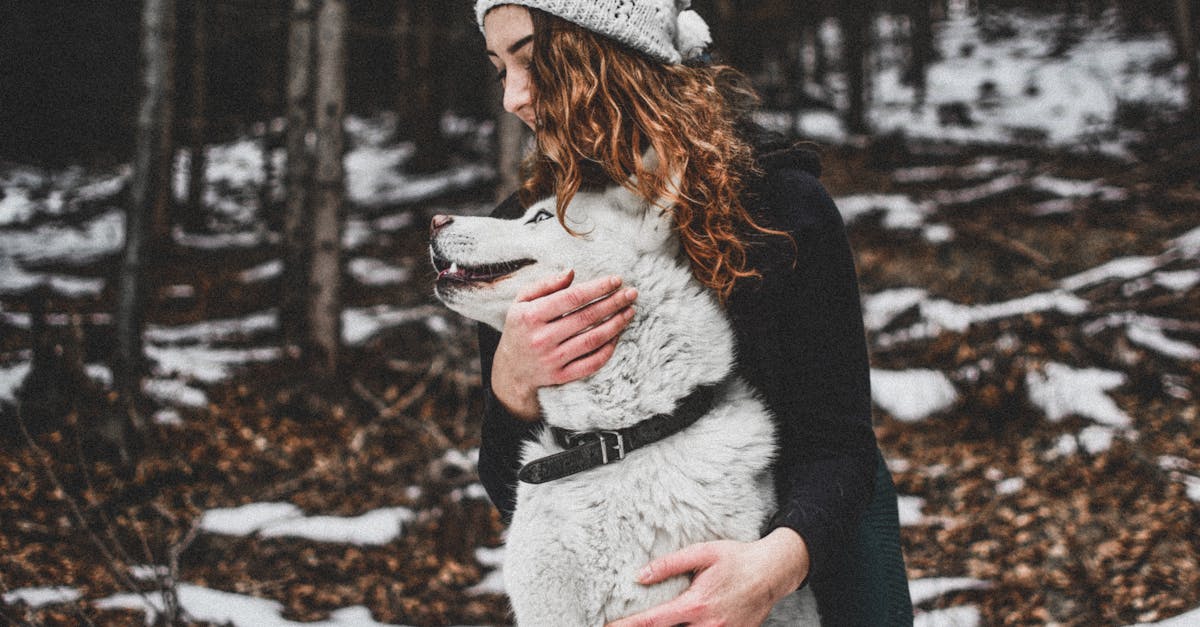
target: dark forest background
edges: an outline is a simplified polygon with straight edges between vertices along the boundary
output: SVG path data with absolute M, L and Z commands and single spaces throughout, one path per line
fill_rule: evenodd
M 0 159 L 48 165 L 79 162 L 127 162 L 132 156 L 138 85 L 139 3 L 131 0 L 2 0 L 0 8 Z M 470 1 L 436 1 L 357 0 L 349 4 L 347 87 L 348 112 L 365 114 L 387 109 L 398 113 L 398 138 L 437 144 L 437 121 L 443 111 L 474 119 L 491 117 L 497 96 Z M 249 124 L 283 116 L 288 17 L 291 3 L 287 0 L 202 0 L 179 3 L 176 72 L 176 125 L 183 129 L 190 123 L 196 56 L 196 20 L 206 19 L 206 140 L 218 141 L 235 136 Z M 753 76 L 766 98 L 766 107 L 777 109 L 827 105 L 798 89 L 804 71 L 799 54 L 815 27 L 826 18 L 863 21 L 875 11 L 912 16 L 912 63 L 919 72 L 922 50 L 932 50 L 930 29 L 919 26 L 946 14 L 945 0 L 883 0 L 856 2 L 769 0 L 697 0 L 693 5 L 712 25 L 717 56 Z M 1104 10 L 1115 6 L 1126 33 L 1169 32 L 1177 41 L 1176 0 L 1057 0 L 1053 1 L 979 0 L 971 3 L 986 24 L 988 14 L 1017 9 L 1035 14 L 1076 16 L 1060 34 L 1063 51 Z M 1200 14 L 1200 3 L 1192 2 L 1192 15 Z M 863 52 L 869 51 L 871 42 L 862 40 Z M 992 35 L 1003 38 L 1003 26 Z

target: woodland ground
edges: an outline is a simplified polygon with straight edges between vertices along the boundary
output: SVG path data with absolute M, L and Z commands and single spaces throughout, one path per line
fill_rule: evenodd
M 1172 128 L 1149 136 L 1130 161 L 1034 148 L 957 147 L 892 139 L 826 150 L 824 182 L 846 211 L 858 202 L 868 209 L 846 218 L 865 297 L 919 287 L 920 296 L 869 324 L 873 367 L 881 372 L 942 372 L 953 394 L 932 411 L 908 411 L 877 396 L 876 431 L 907 509 L 903 541 L 910 579 L 961 578 L 959 585 L 919 600 L 918 609 L 975 608 L 983 625 L 1121 625 L 1162 620 L 1200 605 L 1200 494 L 1188 492 L 1200 479 L 1200 426 L 1196 404 L 1200 363 L 1186 348 L 1200 342 L 1200 287 L 1187 274 L 1200 268 L 1200 253 L 1177 238 L 1200 227 L 1200 141 L 1195 129 Z M 5 595 L 0 614 L 8 622 L 131 624 L 142 620 L 134 610 L 99 610 L 92 601 L 129 590 L 131 566 L 177 562 L 176 577 L 187 584 L 277 600 L 290 621 L 324 620 L 337 609 L 363 604 L 380 623 L 422 625 L 505 624 L 504 596 L 472 590 L 491 570 L 476 549 L 500 545 L 502 526 L 477 484 L 469 452 L 478 446 L 479 382 L 473 327 L 434 302 L 425 254 L 427 222 L 434 213 L 483 212 L 489 193 L 484 184 L 413 204 L 359 210 L 366 220 L 400 209 L 412 216 L 407 225 L 371 238 L 355 252 L 409 270 L 407 280 L 378 287 L 350 279 L 343 290 L 347 307 L 410 312 L 346 349 L 344 373 L 333 386 L 311 385 L 302 371 L 280 359 L 242 365 L 228 380 L 191 383 L 208 395 L 202 407 L 175 407 L 182 420 L 151 424 L 137 468 L 125 471 L 80 442 L 79 427 L 107 406 L 94 395 L 65 428 L 37 434 L 33 449 L 12 429 L 12 406 L 5 407 L 7 439 L 0 450 L 0 583 L 4 592 L 57 585 L 77 589 L 84 600 L 34 607 Z M 175 245 L 150 269 L 157 291 L 146 320 L 167 327 L 246 317 L 278 303 L 276 280 L 247 283 L 239 273 L 279 257 L 274 244 L 210 250 Z M 311 514 L 350 516 L 401 505 L 415 512 L 399 538 L 377 545 L 199 532 L 193 528 L 205 510 L 262 502 L 288 502 Z M 53 296 L 47 310 L 85 314 L 85 362 L 101 361 L 111 350 L 111 326 L 102 315 L 113 310 L 115 256 L 77 265 L 45 264 L 37 270 L 109 279 L 96 297 Z M 1059 417 L 1036 395 L 1055 364 L 1120 373 L 1104 391 L 1127 422 L 1061 398 Z M 1087 302 L 1086 310 L 1031 306 L 950 328 L 935 302 L 979 306 L 1063 291 Z M 0 297 L 3 307 L 2 366 L 28 358 L 27 302 L 12 291 Z M 209 349 L 271 346 L 278 329 L 269 325 L 224 336 Z M 1117 259 L 1148 258 L 1142 272 L 1110 272 L 1064 281 Z M 1088 182 L 1073 192 L 1054 181 Z M 1147 328 L 1164 342 L 1144 341 Z M 124 549 L 106 556 L 98 545 Z

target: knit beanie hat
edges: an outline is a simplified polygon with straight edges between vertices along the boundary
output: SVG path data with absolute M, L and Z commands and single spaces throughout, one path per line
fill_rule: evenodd
M 541 10 L 564 19 L 591 31 L 607 36 L 665 63 L 674 64 L 699 56 L 711 42 L 710 29 L 698 13 L 690 10 L 691 0 L 476 0 L 475 8 L 479 29 L 483 29 L 484 15 L 493 7 L 505 4 L 514 4 Z

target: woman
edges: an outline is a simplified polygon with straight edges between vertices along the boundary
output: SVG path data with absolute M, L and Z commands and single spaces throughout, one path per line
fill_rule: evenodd
M 698 279 L 719 293 L 736 330 L 739 374 L 760 392 L 775 415 L 781 445 L 774 476 L 779 509 L 758 542 L 707 542 L 655 560 L 638 575 L 648 585 L 679 574 L 692 574 L 692 586 L 676 600 L 613 624 L 619 627 L 688 624 L 758 625 L 782 596 L 811 581 L 827 624 L 900 624 L 912 621 L 896 533 L 863 539 L 859 520 L 894 529 L 896 499 L 871 431 L 867 357 L 853 263 L 838 211 L 815 177 L 820 168 L 814 156 L 766 138 L 747 118 L 756 99 L 735 71 L 694 62 L 708 41 L 707 28 L 685 0 L 476 0 L 476 12 L 504 92 L 504 106 L 535 131 L 538 145 L 521 192 L 503 203 L 492 215 L 512 217 L 533 200 L 557 194 L 560 214 L 580 186 L 613 184 L 635 174 L 638 190 L 646 199 L 671 197 L 677 230 Z M 635 304 L 636 291 L 612 277 L 575 285 L 569 273 L 524 292 L 510 310 L 502 333 L 479 327 L 486 409 L 478 472 L 493 501 L 507 520 L 513 511 L 520 443 L 538 429 L 537 389 L 585 377 L 604 365 Z M 639 157 L 653 147 L 661 166 L 648 172 Z M 671 187 L 661 172 L 684 172 L 678 187 Z

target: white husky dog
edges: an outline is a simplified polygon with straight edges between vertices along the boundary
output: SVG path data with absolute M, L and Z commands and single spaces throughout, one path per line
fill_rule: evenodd
M 666 602 L 689 587 L 685 576 L 644 587 L 635 581 L 638 570 L 653 559 L 695 543 L 720 539 L 756 541 L 775 506 L 770 464 L 776 448 L 773 425 L 766 408 L 745 383 L 733 376 L 734 338 L 726 318 L 711 292 L 694 279 L 667 213 L 620 186 L 602 192 L 578 192 L 566 213 L 566 223 L 577 235 L 569 234 L 556 219 L 554 198 L 535 203 L 518 220 L 438 216 L 429 248 L 438 274 L 435 293 L 450 309 L 500 330 L 516 294 L 535 281 L 573 268 L 581 281 L 615 273 L 638 290 L 637 307 L 610 360 L 595 374 L 572 383 L 539 389 L 538 397 L 546 424 L 573 431 L 614 431 L 675 410 L 678 403 L 699 387 L 724 381 L 707 412 L 687 428 L 628 453 L 614 450 L 608 464 L 542 483 L 519 483 L 515 513 L 506 539 L 505 584 L 519 626 L 598 626 Z M 807 587 L 775 606 L 767 625 L 818 625 L 815 601 Z M 548 429 L 523 449 L 523 464 L 564 451 Z

